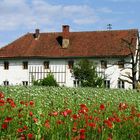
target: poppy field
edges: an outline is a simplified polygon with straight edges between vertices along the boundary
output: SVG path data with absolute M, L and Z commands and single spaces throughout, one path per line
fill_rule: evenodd
M 85 88 L 74 88 L 56 87 L 58 88 L 50 87 L 25 87 L 18 86 L 14 87 L 0 87 L 0 139 L 3 140 L 140 140 L 140 93 L 133 90 L 120 90 Z

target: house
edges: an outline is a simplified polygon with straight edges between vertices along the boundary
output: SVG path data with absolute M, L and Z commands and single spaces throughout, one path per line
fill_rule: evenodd
M 31 85 L 33 80 L 41 79 L 45 77 L 48 73 L 52 73 L 57 81 L 60 85 L 64 85 L 69 87 L 78 86 L 78 81 L 74 77 L 72 73 L 72 68 L 74 63 L 79 60 L 85 58 L 95 62 L 97 69 L 98 74 L 105 78 L 105 86 L 109 88 L 132 88 L 132 85 L 128 82 L 129 80 L 124 75 L 131 75 L 132 73 L 128 67 L 132 66 L 128 63 L 124 62 L 132 62 L 131 54 L 136 54 L 138 49 L 138 45 L 139 41 L 138 36 L 138 29 L 120 30 L 94 31 L 75 32 L 71 32 L 69 25 L 62 25 L 62 32 L 40 33 L 40 29 L 36 29 L 34 33 L 28 33 L 19 38 L 13 42 L 4 47 L 0 49 L 0 85 Z M 122 41 L 123 39 L 127 41 L 132 45 L 131 52 L 129 47 Z M 120 80 L 123 75 L 125 80 Z M 137 64 L 136 68 L 138 71 L 139 67 Z M 137 78 L 138 80 L 138 73 Z

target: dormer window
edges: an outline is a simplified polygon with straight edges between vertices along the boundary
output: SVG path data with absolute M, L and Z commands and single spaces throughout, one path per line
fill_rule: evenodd
M 102 60 L 101 63 L 101 67 L 102 69 L 106 69 L 107 67 L 107 61 Z
M 68 68 L 71 69 L 72 69 L 74 65 L 74 61 L 70 60 L 72 61 L 68 61 Z
M 49 61 L 44 61 L 44 69 L 49 69 Z
M 23 62 L 23 69 L 28 69 L 28 62 Z
M 58 36 L 56 39 L 61 47 L 62 47 L 62 40 L 63 40 L 62 36 Z
M 7 70 L 9 69 L 9 62 L 5 61 L 7 62 L 4 62 L 4 69 Z

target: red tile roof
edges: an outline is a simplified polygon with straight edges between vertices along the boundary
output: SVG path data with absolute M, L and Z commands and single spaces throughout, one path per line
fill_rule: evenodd
M 122 39 L 128 40 L 130 43 L 133 37 L 133 41 L 132 43 L 135 51 L 136 43 L 137 43 L 138 31 L 137 29 L 131 29 L 129 30 L 121 30 L 101 31 L 81 32 L 69 32 L 69 44 L 68 48 L 62 48 L 61 43 L 59 43 L 57 38 L 60 37 L 60 42 L 62 38 L 62 32 L 54 33 L 40 33 L 39 38 L 36 40 L 33 33 L 28 33 L 25 35 L 16 40 L 10 44 L 0 49 L 0 58 L 11 58 L 28 57 L 26 58 L 33 57 L 40 57 L 53 58 L 74 57 L 108 57 L 112 56 L 115 57 L 122 56 L 126 56 L 130 54 L 129 50 L 123 42 Z

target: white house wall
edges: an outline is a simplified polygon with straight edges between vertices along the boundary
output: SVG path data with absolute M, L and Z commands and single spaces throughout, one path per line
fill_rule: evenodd
M 3 81 L 9 81 L 9 84 L 12 85 L 17 85 L 21 84 L 22 86 L 22 81 L 26 81 L 30 82 L 29 78 L 31 78 L 29 74 L 29 72 L 32 68 L 34 70 L 36 67 L 36 71 L 43 69 L 43 65 L 44 61 L 49 61 L 50 63 L 50 69 L 45 71 L 54 73 L 54 76 L 58 82 L 58 79 L 60 79 L 59 83 L 62 87 L 62 85 L 70 87 L 72 87 L 74 86 L 73 82 L 74 78 L 72 75 L 71 71 L 68 67 L 68 60 L 70 59 L 23 59 L 21 60 L 15 59 L 11 60 L 6 60 L 7 61 L 9 62 L 9 68 L 8 70 L 4 70 L 4 64 L 3 64 L 5 60 L 2 60 L 0 60 L 0 85 L 3 85 Z M 117 62 L 121 60 L 122 59 L 116 58 L 103 58 L 97 59 L 89 59 L 93 61 L 97 64 L 97 70 L 100 72 L 102 72 L 102 75 L 108 80 L 110 80 L 110 87 L 113 88 L 117 88 L 118 84 L 118 79 L 120 78 L 121 74 L 122 73 L 126 74 L 124 73 L 127 71 L 131 73 L 131 72 L 132 71 L 128 70 L 122 71 L 122 69 L 119 69 L 117 63 Z M 101 60 L 106 60 L 108 64 L 107 65 L 107 69 L 101 69 Z M 28 61 L 28 69 L 23 69 L 22 62 L 24 61 Z M 125 89 L 132 88 L 132 87 L 130 84 L 126 83 L 125 84 Z M 130 58 L 128 58 L 128 59 L 124 61 L 130 61 Z M 73 59 L 75 63 L 77 60 L 77 59 Z M 39 79 L 43 78 L 41 76 L 37 78 Z M 61 73 L 58 75 L 59 71 Z M 125 66 L 126 68 L 126 63 Z M 35 80 L 37 80 L 36 78 Z
M 122 77 L 122 73 L 124 75 L 128 75 L 125 73 L 130 73 L 131 75 L 131 70 L 126 68 L 130 67 L 129 68 L 131 67 L 131 65 L 127 63 L 124 65 L 124 69 L 120 68 L 119 67 L 117 63 L 119 63 L 117 62 L 123 59 L 119 58 L 102 58 L 100 59 L 96 59 L 92 60 L 96 63 L 97 67 L 97 71 L 100 73 L 102 73 L 102 74 L 105 79 L 110 81 L 110 88 L 118 88 L 118 81 L 119 79 L 126 80 L 126 79 L 129 80 L 128 78 L 124 77 Z M 107 67 L 106 69 L 102 69 L 101 66 L 100 62 L 102 61 L 103 60 L 107 61 Z M 128 89 L 130 88 L 131 90 L 132 86 L 132 85 L 126 82 L 125 83 L 125 88 Z M 132 61 L 131 60 L 130 58 L 127 58 L 123 61 L 128 62 Z

